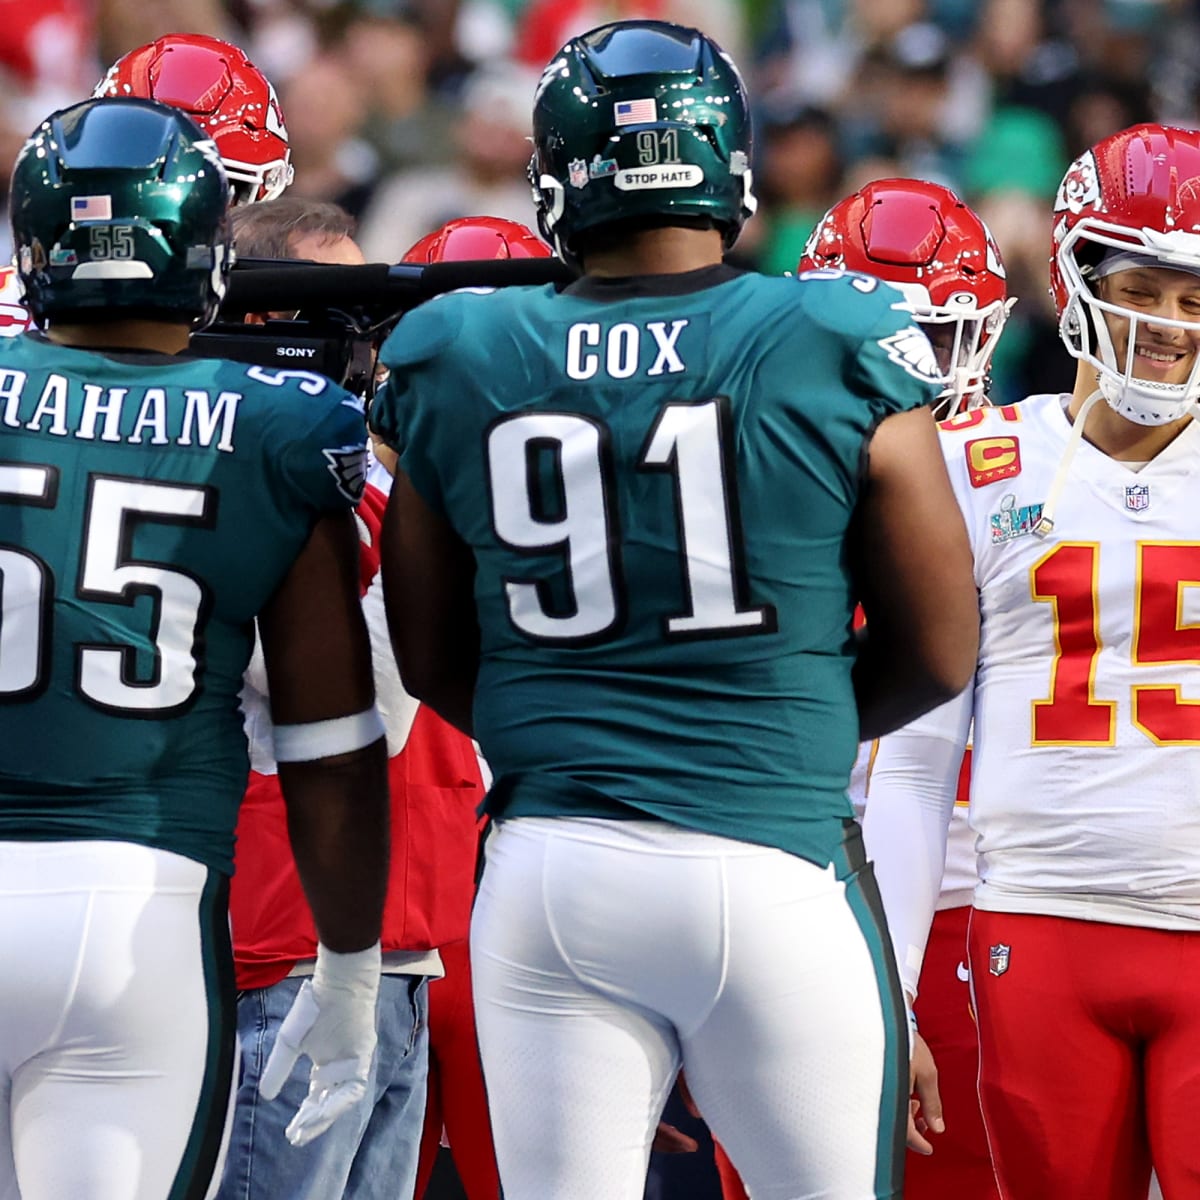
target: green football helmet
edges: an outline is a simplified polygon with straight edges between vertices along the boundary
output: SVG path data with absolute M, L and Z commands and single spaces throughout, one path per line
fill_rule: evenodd
M 186 320 L 201 328 L 213 320 L 225 291 L 232 259 L 228 213 L 230 185 L 215 145 L 186 114 L 159 102 L 130 98 L 93 98 L 49 115 L 29 138 L 14 164 L 10 200 L 16 262 L 27 304 L 39 324 L 61 319 L 82 320 L 134 316 L 173 321 Z
M 578 234 L 614 223 L 649 218 L 707 218 L 723 232 L 726 250 L 734 243 L 746 219 L 756 210 L 751 171 L 752 133 L 745 88 L 733 62 L 711 39 L 695 29 L 655 20 L 631 20 L 607 24 L 571 40 L 545 68 L 535 95 L 530 175 L 541 231 L 566 261 L 578 261 L 573 249 Z

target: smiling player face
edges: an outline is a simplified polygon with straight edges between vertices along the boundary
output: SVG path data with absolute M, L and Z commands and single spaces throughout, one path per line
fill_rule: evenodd
M 1122 365 L 1128 362 L 1130 330 L 1133 329 L 1133 377 L 1166 384 L 1183 384 L 1187 382 L 1200 346 L 1200 276 L 1184 271 L 1151 267 L 1136 267 L 1116 272 L 1098 281 L 1098 290 L 1101 300 L 1137 313 L 1136 323 L 1107 311 L 1104 315 L 1117 361 Z M 1164 323 L 1155 318 L 1198 323 L 1190 330 Z

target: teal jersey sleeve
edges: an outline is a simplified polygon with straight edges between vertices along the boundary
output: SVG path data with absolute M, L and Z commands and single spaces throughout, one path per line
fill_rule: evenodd
M 445 512 L 444 498 L 436 463 L 427 450 L 434 421 L 453 422 L 456 418 L 452 400 L 461 387 L 455 379 L 457 364 L 451 349 L 463 325 L 462 293 L 447 293 L 405 314 L 380 350 L 379 362 L 388 368 L 388 378 L 373 398 L 369 416 L 371 430 L 399 454 L 399 464 L 425 502 L 438 512 Z M 490 290 L 482 289 L 469 295 L 490 295 Z
M 370 419 L 371 428 L 385 443 L 398 452 L 398 467 L 406 474 L 421 497 L 435 511 L 443 513 L 445 508 L 436 464 L 426 450 L 426 443 L 419 435 L 420 426 L 429 419 L 427 407 L 423 411 L 421 383 L 418 374 L 400 370 L 393 373 L 375 396 L 371 404 Z
M 863 395 L 880 419 L 892 414 L 932 404 L 944 387 L 934 350 L 925 332 L 917 325 L 910 312 L 892 307 L 881 319 L 869 337 L 862 342 L 851 375 L 851 387 Z
M 494 295 L 494 289 L 473 289 L 468 292 L 450 292 L 432 299 L 405 314 L 385 341 L 380 351 L 379 361 L 393 371 L 420 366 L 453 343 L 462 325 L 461 301 L 464 295 Z
M 252 367 L 246 370 L 247 384 L 278 390 L 263 445 L 266 456 L 264 466 L 279 502 L 291 504 L 314 515 L 354 507 L 362 496 L 366 470 L 366 426 L 364 402 L 322 376 L 310 372 Z
M 933 403 L 943 386 L 934 350 L 899 290 L 873 277 L 857 273 L 824 269 L 803 274 L 797 284 L 809 291 L 804 308 L 819 328 L 844 341 L 843 384 L 870 407 L 876 423 L 889 415 Z

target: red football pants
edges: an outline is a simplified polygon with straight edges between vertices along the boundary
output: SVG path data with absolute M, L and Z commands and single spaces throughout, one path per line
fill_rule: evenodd
M 414 1198 L 420 1200 L 426 1190 L 444 1126 L 457 1173 L 469 1200 L 498 1200 L 500 1188 L 475 1028 L 468 944 L 466 938 L 439 948 L 446 974 L 429 985 L 429 1018 L 430 1052 L 427 1104 Z
M 1159 930 L 1064 918 L 974 911 L 969 930 L 970 970 L 980 1038 L 980 1097 L 1002 1197 L 1011 1200 L 1146 1200 L 1152 1155 L 1165 1200 L 1189 1200 L 1200 1195 L 1200 1140 L 1196 1132 L 1200 1107 L 1200 932 Z
M 929 1046 L 938 1069 L 938 1082 L 946 1124 L 945 1133 L 928 1135 L 935 1152 L 931 1156 L 906 1154 L 904 1200 L 999 1200 L 977 1095 L 978 1037 L 971 1010 L 969 985 L 958 973 L 966 974 L 967 940 L 970 906 L 937 911 L 931 929 L 919 982 L 919 992 L 915 1010 L 921 1034 Z

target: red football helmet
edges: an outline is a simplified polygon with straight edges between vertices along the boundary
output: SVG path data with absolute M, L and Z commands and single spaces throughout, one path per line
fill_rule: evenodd
M 413 264 L 428 264 L 446 261 L 462 261 L 494 259 L 544 258 L 553 256 L 553 250 L 530 229 L 519 222 L 487 216 L 474 216 L 452 220 L 419 240 L 405 253 L 401 262 Z
M 24 304 L 24 295 L 17 269 L 11 266 L 0 266 L 0 337 L 12 337 L 20 335 L 33 326 L 32 315 Z
M 1146 320 L 1146 313 L 1100 300 L 1092 285 L 1110 273 L 1135 267 L 1169 268 L 1200 274 L 1200 131 L 1142 123 L 1108 137 L 1080 156 L 1068 169 L 1055 199 L 1050 269 L 1051 289 L 1059 316 L 1060 334 L 1070 353 L 1099 371 L 1099 390 L 1115 411 L 1140 424 L 1164 424 L 1185 415 L 1200 397 L 1200 354 L 1185 384 L 1171 384 L 1133 378 L 1137 322 Z M 1130 320 L 1127 360 L 1119 364 L 1103 313 Z M 1155 317 L 1153 324 L 1181 329 L 1200 337 L 1200 323 Z
M 214 140 L 233 186 L 235 205 L 276 198 L 292 181 L 293 171 L 283 114 L 272 85 L 238 47 L 210 35 L 167 34 L 128 53 L 115 62 L 95 89 L 94 96 L 131 96 L 154 99 L 185 111 Z
M 894 178 L 874 181 L 832 207 L 810 236 L 797 272 L 829 268 L 861 272 L 886 280 L 901 290 L 939 353 L 945 388 L 940 398 L 939 417 L 985 403 L 988 365 L 1013 302 L 1007 298 L 1005 272 L 996 243 L 980 218 L 947 187 L 917 179 Z

